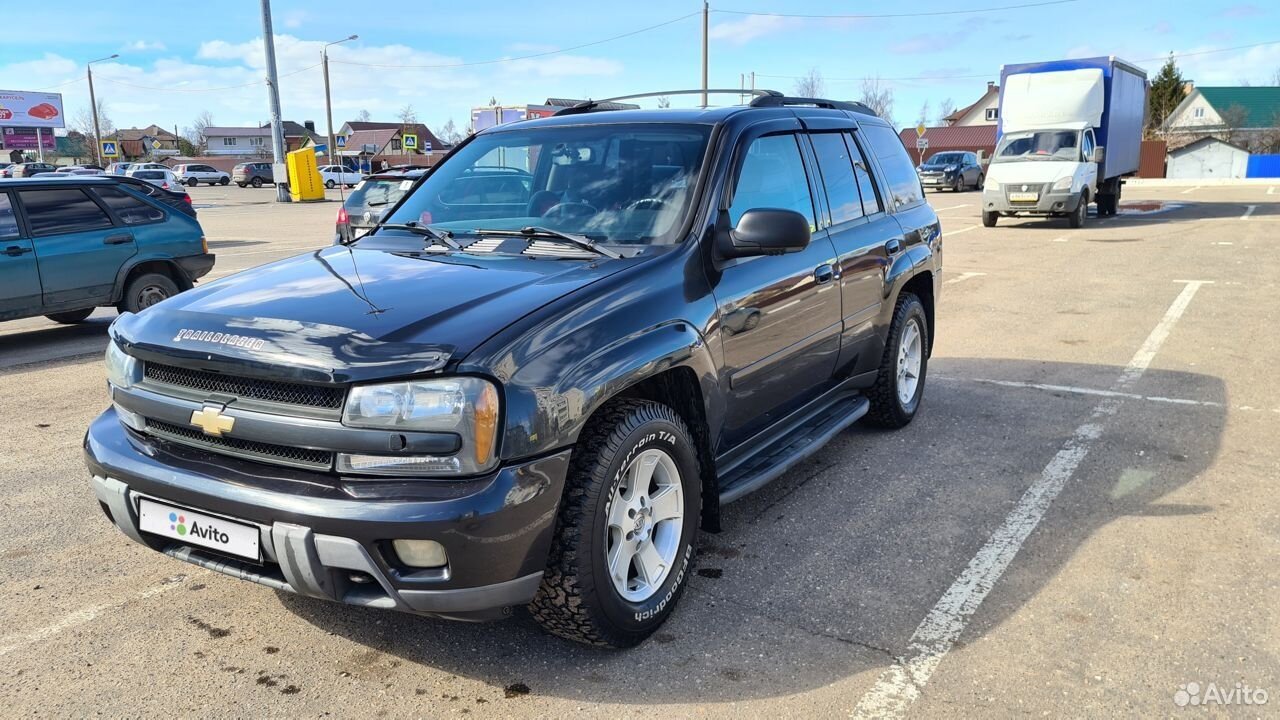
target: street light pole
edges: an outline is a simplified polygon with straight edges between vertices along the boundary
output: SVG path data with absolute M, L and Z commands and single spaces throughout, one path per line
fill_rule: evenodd
M 332 115 L 329 68 L 327 50 L 328 46 L 358 39 L 358 35 L 354 34 L 344 39 L 327 43 L 322 47 L 322 59 L 328 132 L 328 139 L 327 154 L 331 165 L 336 155 L 336 147 Z
M 261 0 L 261 8 L 264 46 L 271 117 L 273 156 L 273 172 L 278 202 L 289 202 L 289 192 L 287 188 L 287 172 L 283 181 L 276 174 L 284 163 L 285 147 L 281 115 L 278 80 L 270 5 L 270 0 Z
M 702 15 L 702 60 L 701 75 L 702 83 L 701 104 L 704 109 L 708 106 L 708 51 L 709 29 L 709 5 L 708 0 L 704 0 Z
M 92 72 L 90 66 L 94 63 L 112 59 L 119 58 L 118 53 L 113 55 L 95 60 L 89 61 L 86 65 L 87 78 L 90 97 L 94 129 L 95 155 L 98 166 L 103 167 L 103 159 L 101 153 L 101 135 L 99 121 L 99 116 L 94 89 Z

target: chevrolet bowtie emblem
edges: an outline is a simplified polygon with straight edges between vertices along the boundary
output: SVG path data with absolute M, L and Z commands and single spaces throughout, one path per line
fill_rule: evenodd
M 202 409 L 192 413 L 190 421 L 192 425 L 201 428 L 205 434 L 216 437 L 232 430 L 235 421 L 234 417 L 223 415 L 217 407 L 206 406 Z

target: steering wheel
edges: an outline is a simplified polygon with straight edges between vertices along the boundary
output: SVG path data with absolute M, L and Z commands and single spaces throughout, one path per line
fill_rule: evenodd
M 576 218 L 585 217 L 596 214 L 597 209 L 589 204 L 582 202 L 567 201 L 555 204 L 543 213 L 541 217 L 548 218 Z
M 655 197 L 649 197 L 636 200 L 630 203 L 626 206 L 625 211 L 644 210 L 659 210 L 665 207 L 667 204 L 666 200 Z

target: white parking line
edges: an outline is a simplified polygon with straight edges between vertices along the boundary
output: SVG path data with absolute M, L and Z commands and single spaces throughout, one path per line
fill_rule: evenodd
M 1124 398 L 1107 396 L 1094 408 L 1089 419 L 1078 427 L 1042 471 L 1041 475 L 1025 492 L 1015 507 L 919 624 L 909 641 L 906 653 L 885 670 L 871 689 L 861 699 L 851 715 L 858 718 L 902 717 L 915 700 L 966 627 L 970 619 L 1012 561 L 1031 532 L 1037 527 L 1053 501 L 1073 475 L 1103 431 L 1102 421 L 1115 413 Z M 1141 377 L 1200 287 L 1211 281 L 1185 281 L 1186 285 L 1127 365 L 1111 390 L 1124 391 Z
M 1248 205 L 1245 213 L 1241 216 L 1240 220 L 1248 220 L 1258 206 L 1256 205 Z
M 1201 186 L 1195 186 L 1193 187 L 1188 188 L 1185 190 L 1181 191 L 1181 194 L 1188 194 L 1196 190 L 1200 189 Z
M 41 641 L 65 630 L 91 622 L 103 614 L 181 587 L 187 575 L 178 575 L 166 579 L 162 583 L 120 603 L 91 606 L 68 614 L 56 622 L 20 636 L 8 637 L 0 641 L 0 657 L 22 648 Z
M 944 284 L 953 284 L 963 282 L 974 277 L 985 276 L 987 273 L 977 272 L 964 272 L 959 275 L 945 281 Z
M 313 245 L 287 246 L 280 246 L 270 249 L 236 252 L 216 252 L 217 258 L 264 254 L 283 251 L 296 250 L 300 251 L 309 250 L 320 250 L 329 246 L 317 246 Z
M 942 233 L 942 237 L 945 237 L 962 233 L 977 229 L 978 225 L 972 225 L 974 226 L 969 226 L 956 230 Z
M 1069 239 L 1068 236 L 1061 236 L 1052 239 L 1051 242 L 1064 242 L 1062 243 L 1068 242 Z
M 972 206 L 969 204 L 961 204 L 957 205 L 951 206 L 944 208 L 935 208 L 935 212 L 942 212 L 957 209 L 966 208 Z
M 1037 390 L 1053 393 L 1116 398 L 1174 405 L 1213 408 L 1230 408 L 1234 410 L 1246 412 L 1267 412 L 1280 413 L 1280 408 L 1270 409 L 1246 405 L 1228 406 L 1224 403 L 1219 402 L 1160 396 L 1156 396 L 1102 389 L 1041 383 L 980 378 L 967 378 L 952 376 L 930 375 L 932 380 L 943 382 L 985 384 L 1003 387 Z
M 1275 193 L 1276 187 L 1274 186 L 1269 186 L 1266 195 L 1274 195 Z

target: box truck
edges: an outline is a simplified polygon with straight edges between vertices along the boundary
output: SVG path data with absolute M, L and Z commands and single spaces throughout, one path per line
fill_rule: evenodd
M 1116 214 L 1124 176 L 1137 173 L 1148 85 L 1145 71 L 1114 56 L 1010 65 L 1002 67 L 996 148 L 988 169 L 983 194 L 983 224 L 992 228 L 1001 215 L 1066 216 L 1072 228 L 1084 225 L 1089 202 L 1095 202 L 1100 217 Z

